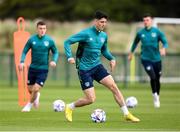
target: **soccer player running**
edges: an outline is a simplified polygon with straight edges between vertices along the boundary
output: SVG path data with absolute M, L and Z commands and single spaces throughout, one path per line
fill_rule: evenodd
M 143 16 L 144 29 L 143 27 L 140 31 L 138 31 L 136 35 L 129 54 L 128 59 L 131 60 L 133 56 L 133 52 L 134 52 L 140 40 L 141 42 L 141 61 L 144 68 L 150 78 L 150 83 L 151 85 L 153 98 L 154 102 L 154 106 L 155 108 L 159 108 L 160 106 L 160 79 L 162 67 L 161 64 L 161 56 L 165 56 L 166 54 L 166 49 L 168 46 L 168 44 L 165 36 L 158 28 L 152 27 L 152 16 L 149 14 L 147 14 Z M 162 47 L 163 48 L 159 49 L 159 41 L 163 42 L 162 43 Z
M 57 64 L 59 54 L 57 49 L 53 40 L 50 36 L 46 35 L 47 27 L 45 23 L 46 22 L 40 21 L 37 24 L 37 34 L 34 35 L 30 37 L 25 46 L 23 50 L 19 66 L 19 70 L 22 71 L 24 66 L 24 61 L 27 53 L 31 48 L 31 62 L 28 73 L 28 90 L 30 94 L 30 102 L 28 102 L 22 110 L 22 112 L 28 112 L 30 111 L 32 106 L 33 106 L 36 108 L 38 108 L 39 104 L 40 92 L 40 90 L 43 86 L 47 77 L 48 71 L 48 67 L 49 65 L 54 68 L 55 66 L 56 68 L 56 62 Z M 51 51 L 53 55 L 52 60 L 49 64 L 49 56 L 50 51 Z
M 101 11 L 97 11 L 95 14 L 94 22 L 93 26 L 83 30 L 78 33 L 73 35 L 67 39 L 64 43 L 65 53 L 67 57 L 70 64 L 72 64 L 76 63 L 76 66 L 81 86 L 84 93 L 84 97 L 80 98 L 74 102 L 71 103 L 66 105 L 65 114 L 66 119 L 70 122 L 72 122 L 72 113 L 75 108 L 80 107 L 94 103 L 96 98 L 95 91 L 93 83 L 94 80 L 100 83 L 108 88 L 112 93 L 116 102 L 120 106 L 126 120 L 134 122 L 139 122 L 140 120 L 134 116 L 129 112 L 124 100 L 122 93 L 120 91 L 117 86 L 112 77 L 103 66 L 101 63 L 101 54 L 110 61 L 110 65 L 111 71 L 113 71 L 115 67 L 116 63 L 115 58 L 112 56 L 107 47 L 107 34 L 103 31 L 106 26 L 107 22 L 107 15 Z M 70 46 L 77 42 L 79 43 L 76 55 L 76 62 L 72 55 L 71 47 Z

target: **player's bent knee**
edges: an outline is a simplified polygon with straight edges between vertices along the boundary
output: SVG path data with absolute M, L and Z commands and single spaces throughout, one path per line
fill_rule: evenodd
M 96 98 L 97 97 L 93 97 L 88 99 L 88 103 L 91 104 L 95 102 Z
M 33 86 L 33 92 L 39 92 L 39 91 L 41 87 L 40 85 L 36 84 Z
M 39 88 L 38 87 L 34 87 L 32 91 L 36 93 L 39 92 Z

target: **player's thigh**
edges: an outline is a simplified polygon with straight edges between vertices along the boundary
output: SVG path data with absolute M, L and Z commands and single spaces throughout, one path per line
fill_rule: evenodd
M 102 64 L 101 64 L 99 65 L 98 65 L 95 71 L 94 70 L 92 77 L 93 75 L 93 79 L 100 83 L 101 80 L 110 75 L 107 70 L 106 70 Z
M 79 69 L 78 74 L 79 79 L 81 86 L 82 90 L 84 91 L 85 90 L 93 87 L 93 78 L 91 76 L 91 72 L 90 71 L 80 70 Z
M 117 87 L 112 76 L 110 75 L 104 67 L 103 65 L 99 65 L 96 70 L 94 74 L 93 73 L 93 78 L 98 82 L 105 86 L 112 91 L 115 91 L 113 90 L 117 89 Z
M 84 90 L 83 91 L 87 99 L 94 101 L 96 97 L 94 87 L 89 88 Z
M 40 84 L 41 87 L 43 87 L 46 80 L 47 79 L 48 71 L 44 70 L 43 70 L 39 72 L 38 71 L 36 79 L 35 86 L 36 87 L 38 88 Z
M 144 69 L 149 76 L 150 78 L 155 79 L 156 77 L 156 75 L 154 69 L 153 62 L 142 60 L 142 64 L 144 68 Z
M 112 76 L 110 75 L 107 76 L 100 81 L 100 83 L 108 88 L 112 91 L 117 88 L 117 86 Z
M 42 86 L 36 83 L 32 85 L 28 85 L 28 89 L 30 93 L 33 92 L 38 92 Z
M 162 73 L 162 65 L 160 60 L 159 62 L 155 62 L 154 65 L 154 70 L 157 77 L 160 77 Z
M 37 73 L 31 68 L 29 68 L 28 75 L 28 79 L 27 84 L 30 89 L 32 88 L 32 87 L 35 83 L 36 79 L 36 75 Z

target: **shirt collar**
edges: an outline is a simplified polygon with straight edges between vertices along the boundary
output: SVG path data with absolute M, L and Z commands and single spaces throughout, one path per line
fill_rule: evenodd
M 43 39 L 45 36 L 46 35 L 39 37 L 38 33 L 37 36 L 39 39 Z
M 152 25 L 151 27 L 145 27 L 145 30 L 150 31 L 152 29 Z
M 94 32 L 98 34 L 102 32 L 98 30 L 97 29 L 94 25 L 92 28 Z

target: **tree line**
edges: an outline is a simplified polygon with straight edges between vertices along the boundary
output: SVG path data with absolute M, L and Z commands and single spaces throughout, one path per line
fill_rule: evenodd
M 97 10 L 101 10 L 107 13 L 112 21 L 128 22 L 137 21 L 141 20 L 142 15 L 147 12 L 152 14 L 153 16 L 160 17 L 174 17 L 176 18 L 180 17 L 180 9 L 178 6 L 180 5 L 180 1 L 178 0 L 38 0 L 40 1 L 34 0 L 0 0 L 0 19 L 13 18 L 17 19 L 16 18 L 20 16 L 24 16 L 24 17 L 29 19 L 44 18 L 51 20 L 64 21 L 71 21 L 82 20 L 87 21 L 92 19 L 93 13 Z

